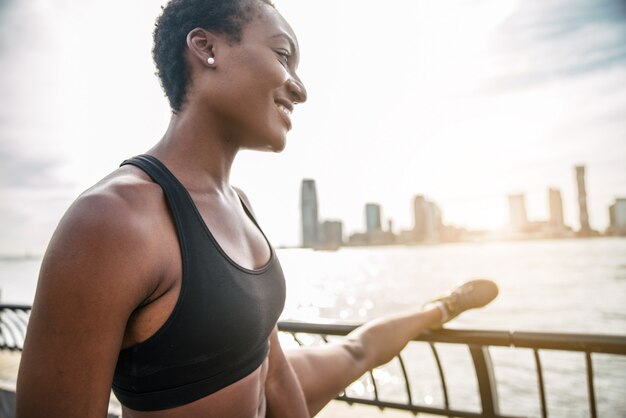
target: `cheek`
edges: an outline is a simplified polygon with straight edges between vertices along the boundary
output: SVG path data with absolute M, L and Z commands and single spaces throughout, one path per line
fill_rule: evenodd
M 259 65 L 253 72 L 253 80 L 261 86 L 261 85 L 272 90 L 279 88 L 284 85 L 289 80 L 291 76 L 288 70 L 280 63 L 276 61 L 264 62 L 264 65 Z
M 288 70 L 277 58 L 272 52 L 262 58 L 257 59 L 255 63 L 249 68 L 253 69 L 253 75 L 255 80 L 272 88 L 277 88 L 285 84 L 291 76 Z
M 290 74 L 288 70 L 278 59 L 275 53 L 271 51 L 266 51 L 267 47 L 263 47 L 255 46 L 252 50 L 247 50 L 238 57 L 240 61 L 235 65 L 247 72 L 251 82 L 259 87 L 264 86 L 277 87 L 284 83 L 290 78 Z M 259 49 L 266 49 L 262 52 L 259 52 Z

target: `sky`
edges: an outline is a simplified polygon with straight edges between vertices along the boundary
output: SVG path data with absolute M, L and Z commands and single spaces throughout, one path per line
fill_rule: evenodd
M 585 164 L 591 226 L 602 231 L 608 225 L 608 206 L 618 197 L 626 197 L 626 2 L 619 0 L 333 0 L 275 0 L 276 5 L 298 35 L 301 52 L 299 73 L 307 88 L 309 101 L 296 107 L 286 150 L 279 154 L 244 151 L 236 159 L 231 180 L 249 195 L 262 227 L 274 245 L 297 245 L 300 240 L 299 192 L 302 178 L 316 179 L 322 219 L 342 219 L 347 234 L 364 229 L 364 205 L 369 202 L 381 203 L 384 221 L 393 218 L 395 232 L 412 227 L 411 206 L 413 196 L 421 193 L 441 207 L 445 224 L 491 229 L 507 224 L 507 194 L 524 193 L 531 221 L 548 218 L 547 189 L 554 186 L 562 191 L 566 223 L 578 228 L 574 165 Z M 71 0 L 1 0 L 0 5 L 0 221 L 0 254 L 42 254 L 63 212 L 78 195 L 131 156 L 147 151 L 163 134 L 169 121 L 169 108 L 157 81 L 150 55 L 152 27 L 164 1 Z

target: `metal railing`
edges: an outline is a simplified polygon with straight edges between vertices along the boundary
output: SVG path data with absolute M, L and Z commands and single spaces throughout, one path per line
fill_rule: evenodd
M 426 343 L 430 346 L 437 369 L 443 395 L 443 407 L 439 408 L 413 403 L 411 386 L 405 361 L 400 353 L 397 357 L 401 371 L 406 402 L 392 402 L 380 399 L 375 373 L 368 371 L 373 387 L 373 400 L 341 394 L 337 399 L 345 402 L 409 411 L 415 414 L 424 413 L 436 415 L 473 418 L 483 417 L 496 418 L 508 418 L 509 416 L 500 414 L 494 369 L 488 347 L 505 347 L 526 348 L 532 350 L 536 369 L 537 383 L 542 417 L 548 416 L 544 378 L 544 371 L 539 350 L 554 350 L 584 353 L 590 416 L 594 418 L 598 416 L 597 410 L 592 353 L 626 355 L 626 337 L 584 334 L 463 330 L 450 330 L 444 329 L 423 334 L 413 340 Z M 468 347 L 476 375 L 481 409 L 480 413 L 465 410 L 451 409 L 449 392 L 437 343 L 463 345 Z M 327 336 L 346 336 L 359 325 L 321 324 L 284 321 L 277 324 L 280 331 L 290 334 L 297 343 L 301 345 L 302 334 L 318 335 L 327 343 Z
M 381 399 L 375 373 L 368 371 L 373 387 L 373 400 L 351 396 L 345 392 L 336 398 L 346 402 L 407 411 L 417 414 L 424 413 L 453 417 L 472 418 L 512 418 L 509 416 L 500 414 L 494 369 L 488 347 L 510 347 L 531 349 L 533 353 L 542 418 L 548 416 L 544 378 L 544 371 L 539 350 L 554 350 L 584 353 L 590 416 L 594 418 L 598 417 L 594 381 L 594 367 L 591 355 L 595 353 L 626 355 L 626 337 L 584 334 L 494 331 L 473 330 L 450 330 L 444 329 L 423 334 L 413 340 L 428 344 L 433 355 L 443 395 L 443 408 L 414 404 L 411 386 L 405 360 L 400 353 L 397 357 L 400 367 L 407 402 L 388 401 Z M 478 392 L 482 412 L 475 412 L 450 408 L 450 396 L 438 347 L 439 343 L 467 346 L 472 359 L 478 385 Z M 10 305 L 0 304 L 0 350 L 22 351 L 31 307 L 24 305 Z M 302 334 L 319 336 L 324 342 L 328 342 L 328 336 L 345 336 L 360 325 L 307 323 L 287 321 L 282 321 L 277 324 L 280 331 L 291 336 L 297 344 L 302 345 Z
M 28 322 L 30 316 L 31 306 L 25 305 L 14 305 L 0 304 L 0 349 L 14 351 L 22 351 Z

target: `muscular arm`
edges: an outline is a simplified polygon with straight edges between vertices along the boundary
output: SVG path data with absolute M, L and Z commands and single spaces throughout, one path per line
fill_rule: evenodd
M 294 371 L 285 356 L 280 345 L 277 333 L 277 328 L 274 328 L 270 337 L 269 368 L 265 386 L 265 390 L 267 405 L 267 418 L 299 418 L 310 417 L 303 391 Z
M 54 235 L 43 262 L 18 375 L 16 417 L 21 418 L 49 417 L 80 418 L 102 417 L 106 415 L 113 374 L 129 315 L 151 293 L 145 277 L 150 277 L 150 268 L 145 261 L 149 252 L 143 245 L 142 228 L 125 201 L 116 196 L 98 194 L 79 198 L 65 216 Z

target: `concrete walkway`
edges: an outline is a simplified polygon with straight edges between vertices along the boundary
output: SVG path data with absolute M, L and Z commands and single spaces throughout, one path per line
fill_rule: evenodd
M 13 352 L 2 350 L 0 350 L 0 380 L 3 381 L 13 382 L 13 386 L 14 385 L 18 370 L 21 354 L 20 352 Z

